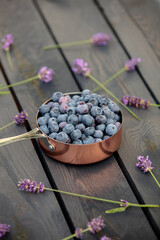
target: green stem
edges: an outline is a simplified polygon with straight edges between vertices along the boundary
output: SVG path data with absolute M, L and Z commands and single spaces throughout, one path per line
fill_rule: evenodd
M 149 170 L 150 173 L 154 179 L 160 189 L 160 185 L 158 181 L 151 170 Z
M 37 76 L 30 78 L 27 79 L 22 81 L 18 82 L 5 86 L 1 88 L 0 89 L 0 90 L 8 88 L 19 85 L 21 85 L 21 84 L 29 82 L 39 78 L 38 74 Z
M 160 104 L 153 104 L 151 103 L 148 105 L 153 106 L 160 107 Z
M 122 203 L 121 201 L 117 201 L 111 200 L 100 198 L 90 196 L 78 194 L 64 191 L 55 189 L 47 188 L 46 187 L 43 189 L 55 192 L 57 192 L 69 195 L 80 197 L 88 199 L 96 200 L 106 202 L 117 204 L 121 205 Z M 127 202 L 128 207 L 129 206 L 140 207 L 159 207 L 159 205 L 142 205 L 130 203 Z
M 62 240 L 66 240 L 70 239 L 74 237 L 76 237 L 76 233 L 73 234 L 67 237 L 62 239 Z M 87 228 L 81 231 L 81 233 L 82 233 L 86 232 L 90 230 L 90 228 Z
M 9 91 L 1 92 L 0 90 L 0 95 L 6 95 L 12 92 Z
M 68 43 L 64 43 L 55 45 L 46 46 L 41 49 L 45 50 L 56 49 L 57 48 L 66 47 L 80 45 L 87 44 L 92 42 L 92 39 L 88 39 L 90 40 L 77 41 Z
M 126 71 L 126 67 L 123 68 L 115 74 L 105 81 L 103 84 L 104 85 L 108 84 L 108 83 L 121 74 L 125 71 Z M 93 93 L 99 90 L 101 87 L 98 87 L 92 90 Z
M 125 105 L 113 94 L 106 88 L 104 88 L 106 87 L 102 84 L 95 78 L 90 74 L 87 74 L 88 77 L 90 77 L 90 79 L 94 81 L 96 83 L 102 88 L 112 97 L 120 104 L 129 112 L 138 120 L 140 120 L 138 116 L 135 114 Z
M 9 49 L 7 49 L 6 52 L 7 57 L 10 69 L 13 71 L 13 66 L 10 53 Z
M 14 123 L 16 123 L 16 121 L 12 121 L 12 122 L 6 125 L 1 128 L 0 129 L 1 130 L 13 124 Z
M 128 208 L 129 206 L 138 207 L 143 207 L 141 208 L 146 207 L 152 207 L 155 208 L 153 207 L 157 208 L 158 207 L 159 209 L 159 205 L 156 205 L 144 204 L 145 205 L 141 204 L 143 205 L 139 204 L 127 203 Z

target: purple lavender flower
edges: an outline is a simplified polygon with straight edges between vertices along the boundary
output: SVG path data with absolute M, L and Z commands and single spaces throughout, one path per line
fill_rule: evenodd
M 52 81 L 54 73 L 55 72 L 51 69 L 47 68 L 47 66 L 43 66 L 43 68 L 42 66 L 38 74 L 38 75 L 41 81 L 45 82 L 46 83 L 50 82 L 51 81 Z
M 75 232 L 77 240 L 78 239 L 83 239 L 83 237 L 82 228 L 76 228 Z
M 99 218 L 93 218 L 91 222 L 88 222 L 87 226 L 90 230 L 90 232 L 94 234 L 96 232 L 97 232 L 101 231 L 104 226 L 105 226 L 104 223 L 104 222 L 101 218 L 101 216 L 97 217 Z
M 78 74 L 80 74 L 86 76 L 92 71 L 90 70 L 92 69 L 88 68 L 88 64 L 86 61 L 85 63 L 83 59 L 81 59 L 78 58 L 74 60 L 72 69 L 73 71 L 74 72 Z
M 106 46 L 111 39 L 112 38 L 108 35 L 103 33 L 96 33 L 98 34 L 94 34 L 92 37 L 92 40 L 94 45 L 102 46 Z
M 7 232 L 10 232 L 10 225 L 0 223 L 0 238 L 4 236 L 4 234 L 5 236 Z
M 131 71 L 135 70 L 135 68 L 140 61 L 141 63 L 141 58 L 133 58 L 131 59 L 127 61 L 126 61 L 125 65 L 126 71 Z
M 137 157 L 138 163 L 136 163 L 136 166 L 140 168 L 140 170 L 142 170 L 144 172 L 148 172 L 148 171 L 153 169 L 155 167 L 151 167 L 152 162 L 150 161 L 149 156 L 147 156 L 145 157 L 140 155 L 140 156 Z
M 121 207 L 126 207 L 128 202 L 125 200 L 121 199 L 120 201 L 124 204 L 120 204 Z
M 112 239 L 107 237 L 107 236 L 103 236 L 99 239 L 102 240 L 110 240 Z
M 10 46 L 13 44 L 14 40 L 13 36 L 10 34 L 9 34 L 5 35 L 5 36 L 2 40 L 3 45 L 2 48 L 2 49 L 7 51 L 8 49 L 9 51 Z
M 13 119 L 16 123 L 17 125 L 23 123 L 24 123 L 24 121 L 28 119 L 28 114 L 25 110 L 23 111 L 22 112 L 17 114 Z
M 122 97 L 121 101 L 122 101 L 124 105 L 127 105 L 132 106 L 137 108 L 148 109 L 149 105 L 150 107 L 150 102 L 148 100 L 142 99 L 143 98 L 132 96 L 126 95 Z
M 26 191 L 26 192 L 39 193 L 43 192 L 45 187 L 44 188 L 44 184 L 40 182 L 39 185 L 36 181 L 32 181 L 28 179 L 21 179 L 18 183 L 19 190 Z

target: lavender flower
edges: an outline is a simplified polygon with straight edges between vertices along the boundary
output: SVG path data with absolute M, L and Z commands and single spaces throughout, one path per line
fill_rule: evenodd
M 81 59 L 78 58 L 74 60 L 72 69 L 75 73 L 80 74 L 86 76 L 92 71 L 90 70 L 92 69 L 88 68 L 88 64 L 86 61 L 85 63 L 83 59 Z
M 147 100 L 141 99 L 143 98 L 132 96 L 126 95 L 124 96 L 123 96 L 121 100 L 124 105 L 127 105 L 132 106 L 137 108 L 148 109 L 149 105 L 150 107 L 150 102 Z
M 45 66 L 41 67 L 41 68 L 38 74 L 40 80 L 46 83 L 50 82 L 51 81 L 52 81 L 54 73 L 54 71 L 53 70 L 48 68 Z
M 78 239 L 83 239 L 83 237 L 82 228 L 76 228 L 75 232 L 77 240 Z
M 7 232 L 10 232 L 10 225 L 0 223 L 0 238 L 1 238 L 5 235 L 6 235 Z
M 107 236 L 103 236 L 99 239 L 102 240 L 110 240 L 112 239 L 107 237 Z
M 131 59 L 127 61 L 126 60 L 125 67 L 126 71 L 132 71 L 136 69 L 134 68 L 138 65 L 137 64 L 141 62 L 141 58 L 133 58 Z
M 13 119 L 16 123 L 17 125 L 20 124 L 24 123 L 24 121 L 28 119 L 28 114 L 25 110 L 23 111 L 22 112 L 17 114 Z
M 7 51 L 8 49 L 9 51 L 10 46 L 13 44 L 14 40 L 13 36 L 10 34 L 9 34 L 5 35 L 5 36 L 2 40 L 3 45 L 2 48 L 2 49 Z
M 105 226 L 104 223 L 104 222 L 101 218 L 101 216 L 97 217 L 99 218 L 93 218 L 91 222 L 88 222 L 87 226 L 90 230 L 91 233 L 95 234 L 95 232 L 97 232 L 101 231 L 104 226 Z
M 140 170 L 142 170 L 144 172 L 148 172 L 148 171 L 153 169 L 155 167 L 151 167 L 152 162 L 150 161 L 149 156 L 147 156 L 145 157 L 140 155 L 140 156 L 137 157 L 138 163 L 136 163 L 136 166 L 140 168 Z
M 26 192 L 39 193 L 43 192 L 45 187 L 44 188 L 44 184 L 40 182 L 39 185 L 36 181 L 32 181 L 28 179 L 21 179 L 18 183 L 19 190 L 26 191 Z
M 108 35 L 103 33 L 97 33 L 92 36 L 92 40 L 94 45 L 102 46 L 106 46 L 111 39 L 112 38 Z
M 121 199 L 120 201 L 124 204 L 120 204 L 121 207 L 126 207 L 128 203 L 126 200 Z

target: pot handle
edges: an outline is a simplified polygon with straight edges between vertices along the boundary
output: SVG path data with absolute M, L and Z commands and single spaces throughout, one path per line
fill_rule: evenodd
M 15 142 L 27 139 L 39 138 L 43 138 L 46 136 L 41 133 L 37 133 L 40 131 L 38 130 L 40 129 L 36 128 L 34 129 L 29 132 L 16 136 L 6 138 L 0 139 L 0 146 L 2 146 Z

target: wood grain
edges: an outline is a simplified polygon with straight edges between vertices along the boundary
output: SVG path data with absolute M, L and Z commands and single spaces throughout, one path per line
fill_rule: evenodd
M 50 186 L 47 178 L 33 146 L 30 140 L 21 142 L 6 146 L 0 148 L 0 223 L 11 224 L 11 232 L 7 234 L 5 239 L 22 239 L 26 240 L 33 239 L 53 239 L 53 233 L 55 237 L 54 239 L 60 239 L 70 234 L 70 232 L 67 225 L 58 203 L 53 193 L 49 192 L 45 192 L 41 194 L 34 194 L 22 192 L 18 190 L 17 184 L 20 179 L 28 178 L 30 179 L 44 182 L 46 186 Z M 17 108 L 11 95 L 7 95 L 5 96 L 0 96 L 0 124 L 3 126 L 12 121 L 13 116 L 17 115 Z M 20 126 L 13 124 L 12 126 L 0 131 L 0 138 L 12 136 L 25 133 L 26 129 L 24 125 Z M 0 84 L 5 84 L 4 80 L 0 71 Z

